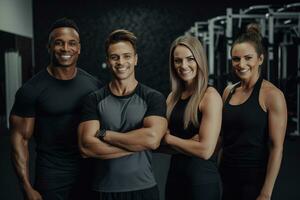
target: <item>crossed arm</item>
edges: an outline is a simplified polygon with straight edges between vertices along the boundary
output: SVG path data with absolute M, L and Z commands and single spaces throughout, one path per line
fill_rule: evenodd
M 188 139 L 183 139 L 175 136 L 168 132 L 165 134 L 164 141 L 173 148 L 178 151 L 182 153 L 199 157 L 203 159 L 209 159 L 214 152 L 218 139 L 221 127 L 222 109 L 222 101 L 220 96 L 216 90 L 212 89 L 209 91 L 207 91 L 200 104 L 199 108 L 202 112 L 202 116 L 201 123 L 199 129 L 199 133 L 192 138 Z
M 82 122 L 79 126 L 79 145 L 81 153 L 84 157 L 93 157 L 101 159 L 109 159 L 121 157 L 132 154 L 133 152 L 140 151 L 147 149 L 153 149 L 157 148 L 161 139 L 166 131 L 167 123 L 166 119 L 162 117 L 156 116 L 149 116 L 144 119 L 142 128 L 127 132 L 123 133 L 107 130 L 106 135 L 104 138 L 104 142 L 95 137 L 96 131 L 100 128 L 100 124 L 98 120 L 93 120 Z
M 82 156 L 86 158 L 91 157 L 101 159 L 111 159 L 121 157 L 132 154 L 132 152 L 126 150 L 121 148 L 116 147 L 101 141 L 96 137 L 95 138 L 96 131 L 100 128 L 100 124 L 98 120 L 88 120 L 90 121 L 81 122 L 78 128 L 78 134 L 79 148 Z

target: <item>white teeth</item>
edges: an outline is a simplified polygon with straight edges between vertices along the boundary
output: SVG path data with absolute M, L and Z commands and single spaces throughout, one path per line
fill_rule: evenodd
M 124 68 L 120 68 L 116 69 L 121 72 L 122 72 L 126 71 L 126 67 L 122 67 Z
M 182 74 L 187 74 L 191 72 L 192 71 L 189 70 L 185 71 L 181 71 Z
M 61 55 L 62 60 L 63 59 L 68 59 L 72 57 L 69 55 Z
M 241 72 L 239 73 L 244 73 L 248 71 L 250 69 L 242 69 L 237 71 Z

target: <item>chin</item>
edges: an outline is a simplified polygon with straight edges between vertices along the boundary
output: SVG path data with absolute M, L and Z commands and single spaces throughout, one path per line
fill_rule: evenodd
M 128 78 L 130 76 L 126 75 L 114 75 L 116 79 L 120 80 L 124 80 Z
M 192 82 L 193 81 L 195 77 L 181 77 L 182 80 L 186 82 Z
M 250 77 L 246 75 L 237 75 L 237 77 L 241 80 L 248 80 Z
M 67 68 L 75 65 L 71 64 L 65 64 L 57 63 L 59 64 L 55 65 L 55 67 Z

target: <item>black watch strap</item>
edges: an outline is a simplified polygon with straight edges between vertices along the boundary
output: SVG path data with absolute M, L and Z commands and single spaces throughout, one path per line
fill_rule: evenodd
M 95 136 L 99 139 L 99 140 L 104 141 L 104 138 L 106 134 L 106 129 L 101 129 L 100 127 L 99 131 L 98 129 Z

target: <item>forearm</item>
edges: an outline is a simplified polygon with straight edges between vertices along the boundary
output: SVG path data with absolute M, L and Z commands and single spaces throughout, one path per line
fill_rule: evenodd
M 32 188 L 29 177 L 29 156 L 28 145 L 28 141 L 24 141 L 24 140 L 19 138 L 13 137 L 12 140 L 12 161 L 17 174 L 20 181 L 25 190 L 27 189 L 25 188 Z
M 127 149 L 129 151 L 135 151 L 133 152 L 141 151 L 149 149 L 156 149 L 159 145 L 160 139 L 156 139 L 156 136 L 154 132 L 149 128 L 142 128 L 140 129 L 135 130 L 125 133 L 121 133 L 113 131 L 107 131 L 105 138 L 104 137 L 105 142 L 106 142 L 114 146 L 116 146 Z
M 91 157 L 101 159 L 110 159 L 117 158 L 125 156 L 132 154 L 132 152 L 130 152 L 124 149 L 117 147 L 111 145 L 98 140 L 96 137 L 93 142 L 88 143 L 84 143 L 80 149 L 83 157 Z
M 270 197 L 272 194 L 273 188 L 277 177 L 280 169 L 282 158 L 282 148 L 273 148 L 275 147 L 271 148 L 269 157 L 268 162 L 266 176 L 264 184 L 260 193 Z
M 168 144 L 176 150 L 185 154 L 199 157 L 203 159 L 209 159 L 211 155 L 211 153 L 208 147 L 201 142 L 200 141 L 196 141 L 192 139 L 184 139 L 177 137 L 173 135 L 170 135 L 167 141 Z

